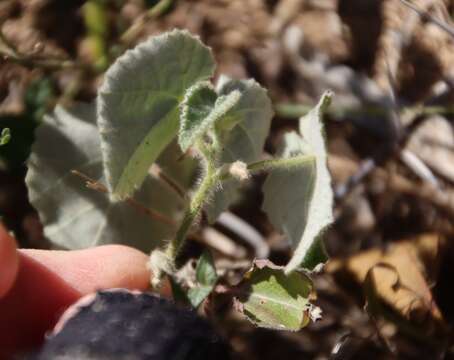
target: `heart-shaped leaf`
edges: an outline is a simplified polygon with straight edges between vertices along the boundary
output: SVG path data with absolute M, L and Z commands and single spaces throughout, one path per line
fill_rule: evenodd
M 170 225 L 160 222 L 126 202 L 112 202 L 107 194 L 85 187 L 84 180 L 72 173 L 73 169 L 102 184 L 103 171 L 100 139 L 96 125 L 95 106 L 86 104 L 78 104 L 69 110 L 58 106 L 52 114 L 44 118 L 36 133 L 36 138 L 28 164 L 28 172 L 26 178 L 30 201 L 38 211 L 43 224 L 45 235 L 55 244 L 66 249 L 78 249 L 102 244 L 115 243 L 127 244 L 148 252 L 161 243 L 163 239 L 173 235 L 174 231 Z M 152 206 L 161 213 L 177 222 L 181 202 L 173 192 L 158 180 L 148 177 L 136 196 L 144 206 Z
M 98 114 L 98 125 L 100 130 L 105 174 L 108 187 L 114 199 L 124 199 L 140 186 L 146 177 L 150 166 L 177 134 L 179 115 L 178 105 L 181 101 L 187 88 L 199 81 L 207 79 L 213 74 L 215 64 L 210 50 L 187 31 L 175 30 L 159 36 L 154 37 L 122 55 L 107 71 L 104 83 L 99 91 L 97 100 Z

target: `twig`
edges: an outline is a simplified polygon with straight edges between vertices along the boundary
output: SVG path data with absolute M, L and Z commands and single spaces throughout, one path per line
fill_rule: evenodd
M 65 59 L 59 59 L 45 58 L 33 56 L 21 53 L 14 44 L 10 42 L 3 32 L 1 28 L 1 22 L 0 24 L 0 55 L 3 55 L 3 59 L 9 61 L 31 68 L 38 67 L 47 69 L 52 70 L 67 69 L 82 68 L 87 68 L 81 64 Z
M 140 34 L 148 21 L 154 18 L 161 16 L 164 12 L 168 10 L 175 0 L 160 0 L 158 3 L 146 12 L 138 17 L 128 29 L 121 35 L 120 40 L 121 43 L 127 46 L 133 42 Z
M 325 111 L 328 116 L 337 118 L 349 118 L 355 116 L 365 116 L 384 115 L 388 113 L 388 109 L 381 105 L 375 106 L 367 106 L 363 108 L 351 107 L 338 107 L 332 106 Z M 278 117 L 293 119 L 297 119 L 307 114 L 313 107 L 313 105 L 309 105 L 286 103 L 276 104 L 275 109 L 274 109 Z M 427 106 L 418 106 L 402 107 L 402 111 L 416 111 L 422 115 L 454 115 L 454 106 L 429 105 Z
M 153 219 L 171 226 L 176 227 L 177 225 L 175 221 L 155 210 L 150 209 L 145 206 L 129 196 L 125 201 L 132 207 L 138 211 L 143 213 Z M 83 179 L 86 183 L 86 187 L 93 190 L 104 193 L 109 193 L 107 188 L 102 184 L 77 170 L 71 170 L 71 173 Z
M 243 259 L 247 256 L 247 252 L 245 248 L 216 229 L 212 227 L 206 227 L 202 230 L 201 237 L 194 237 L 195 239 L 228 256 L 235 259 Z
M 424 185 L 415 185 L 409 180 L 403 177 L 403 176 L 381 173 L 381 175 L 386 177 L 390 186 L 397 191 L 417 197 L 418 197 L 432 204 L 444 213 L 449 218 L 451 222 L 454 221 L 454 194 L 452 193 L 440 190 L 428 184 Z M 449 232 L 453 233 L 453 228 Z
M 387 1 L 383 3 L 384 29 L 380 35 L 376 60 L 374 66 L 375 80 L 381 89 L 386 89 L 389 84 L 389 71 L 395 79 L 401 59 L 403 50 L 410 42 L 415 28 L 420 20 L 417 14 L 411 12 L 406 16 L 404 21 L 395 15 L 399 9 L 398 3 L 391 1 Z M 431 3 L 431 0 L 426 0 L 426 7 Z
M 362 337 L 352 333 L 353 332 L 349 331 L 348 332 L 340 336 L 336 341 L 330 353 L 329 360 L 335 360 L 352 359 L 359 350 L 365 341 L 370 341 L 373 334 L 367 337 Z
M 402 123 L 400 115 L 401 105 L 396 95 L 396 88 L 397 68 L 393 69 L 392 70 L 389 64 L 387 56 L 385 59 L 386 65 L 388 85 L 388 97 L 392 105 L 389 112 L 391 129 L 390 130 L 391 139 L 388 139 L 388 143 L 394 144 L 397 143 L 402 136 L 403 131 L 402 128 Z
M 454 222 L 454 193 L 440 190 L 427 183 L 421 185 L 415 184 L 403 176 L 398 174 L 391 174 L 382 168 L 373 164 L 372 168 L 368 168 L 366 173 L 369 174 L 374 170 L 374 176 L 384 181 L 389 186 L 391 190 L 401 193 L 407 194 L 421 199 L 431 204 L 440 211 L 452 222 Z M 330 154 L 331 166 L 338 168 L 347 169 L 355 174 L 348 179 L 355 178 L 360 171 L 365 172 L 365 170 L 360 168 L 356 170 L 357 167 L 353 160 L 351 160 Z M 454 233 L 454 227 L 450 225 L 442 231 L 450 234 Z M 353 189 L 349 188 L 350 192 Z M 364 179 L 365 176 L 360 179 Z M 344 196 L 348 193 L 347 191 Z
M 401 157 L 401 153 L 405 148 L 413 133 L 426 121 L 431 117 L 429 116 L 435 114 L 442 109 L 450 109 L 450 107 L 445 107 L 441 105 L 445 98 L 449 95 L 452 90 L 452 83 L 449 78 L 446 81 L 449 87 L 447 91 L 427 101 L 426 106 L 422 107 L 420 112 L 415 116 L 414 120 L 399 132 L 399 136 L 396 140 L 396 147 L 390 151 L 384 150 L 380 148 L 377 152 L 363 161 L 356 173 L 349 178 L 346 182 L 337 186 L 335 190 L 335 197 L 339 200 L 343 198 L 347 195 L 373 171 L 379 164 L 388 160 L 392 157 L 398 156 Z M 444 114 L 449 115 L 450 111 Z
M 411 151 L 404 148 L 400 153 L 400 157 L 401 161 L 419 177 L 424 181 L 429 183 L 435 187 L 439 189 L 439 182 L 435 176 L 425 163 Z
M 337 185 L 334 191 L 336 199 L 342 199 L 347 195 L 360 183 L 374 170 L 376 166 L 376 162 L 371 158 L 367 158 L 366 160 L 362 161 L 358 170 L 356 173 L 349 177 L 349 179 L 344 183 Z
M 175 1 L 176 0 L 160 0 L 157 4 L 152 7 L 148 12 L 151 17 L 158 17 L 162 15 L 172 6 Z
M 417 13 L 422 19 L 429 21 L 436 25 L 447 33 L 451 36 L 454 37 L 454 28 L 444 23 L 438 19 L 437 19 L 431 15 L 426 11 L 424 11 L 416 6 L 416 5 L 406 0 L 400 0 L 400 2 Z
M 238 235 L 250 245 L 254 249 L 256 258 L 260 259 L 264 259 L 268 257 L 270 249 L 267 243 L 264 238 L 256 229 L 239 217 L 234 214 L 230 212 L 222 212 L 217 221 L 219 224 Z
M 188 199 L 186 193 L 186 192 L 178 183 L 167 174 L 166 174 L 160 166 L 156 164 L 153 164 L 151 170 L 151 174 L 156 176 L 157 177 L 162 181 L 179 197 L 186 202 Z

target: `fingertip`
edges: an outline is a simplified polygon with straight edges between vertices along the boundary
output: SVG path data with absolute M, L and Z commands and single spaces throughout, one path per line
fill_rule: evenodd
M 11 288 L 16 278 L 18 271 L 18 263 L 19 263 L 17 251 L 17 247 L 15 239 L 9 234 L 2 224 L 0 224 L 0 298 L 4 296 Z
M 145 290 L 149 285 L 150 274 L 146 267 L 148 256 L 140 251 L 133 248 L 121 245 L 106 245 L 83 250 L 71 251 L 53 251 L 31 250 L 20 250 L 46 267 L 51 271 L 55 273 L 69 285 L 82 294 L 87 294 L 102 289 L 121 287 L 131 289 Z
M 150 283 L 150 273 L 147 268 L 148 256 L 144 253 L 134 248 L 122 245 L 107 245 L 92 249 L 94 255 L 95 251 L 102 259 L 94 264 L 95 268 L 99 269 L 100 278 L 98 279 L 99 285 L 95 290 L 109 288 L 123 288 L 141 290 L 147 289 Z

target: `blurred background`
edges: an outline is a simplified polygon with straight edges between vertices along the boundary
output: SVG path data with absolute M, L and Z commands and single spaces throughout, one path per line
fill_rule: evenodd
M 27 159 L 35 130 L 45 113 L 58 103 L 69 104 L 75 100 L 92 101 L 105 70 L 124 51 L 150 36 L 176 27 L 191 30 L 212 48 L 218 64 L 217 75 L 223 73 L 235 78 L 254 78 L 268 89 L 276 112 L 265 150 L 272 155 L 283 132 L 296 128 L 298 118 L 306 113 L 326 89 L 335 91 L 334 101 L 325 117 L 330 167 L 336 199 L 335 222 L 326 234 L 325 241 L 331 260 L 316 277 L 317 303 L 323 310 L 323 319 L 296 333 L 280 332 L 258 329 L 219 306 L 219 315 L 211 318 L 236 350 L 238 359 L 454 359 L 452 328 L 454 321 L 454 245 L 454 2 L 450 0 L 253 0 L 90 0 L 1 0 L 0 6 L 0 129 L 10 128 L 12 137 L 9 143 L 0 147 L 0 214 L 4 223 L 14 232 L 22 247 L 48 248 L 38 216 L 28 201 L 24 180 Z M 289 247 L 282 235 L 274 231 L 262 211 L 260 185 L 264 178 L 257 177 L 246 189 L 231 212 L 240 225 L 228 219 L 200 234 L 204 246 L 212 246 L 218 262 L 231 269 L 258 254 L 269 253 L 274 263 L 283 264 L 289 259 Z M 261 234 L 253 241 L 236 236 L 246 221 Z M 216 244 L 221 236 L 224 245 Z

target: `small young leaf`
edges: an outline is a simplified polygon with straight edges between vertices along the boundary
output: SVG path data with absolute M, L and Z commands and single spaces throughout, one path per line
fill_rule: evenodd
M 0 138 L 0 146 L 2 146 L 8 144 L 11 138 L 11 132 L 9 128 L 4 128 L 1 133 Z
M 314 162 L 295 169 L 281 169 L 273 170 L 269 175 L 263 187 L 264 195 L 263 209 L 268 215 L 271 222 L 288 237 L 295 251 L 293 256 L 285 269 L 287 274 L 300 267 L 311 270 L 320 262 L 324 262 L 323 247 L 320 237 L 321 232 L 332 222 L 333 193 L 332 193 L 330 176 L 327 166 L 325 143 L 323 136 L 322 111 L 328 106 L 332 93 L 326 92 L 318 104 L 310 113 L 300 119 L 300 135 L 293 132 L 285 135 L 280 155 L 285 158 L 306 154 L 314 156 Z
M 122 199 L 130 195 L 136 188 L 140 186 L 147 175 L 149 167 L 176 135 L 178 130 L 178 104 L 182 100 L 185 90 L 197 82 L 209 78 L 213 73 L 215 65 L 210 49 L 186 31 L 176 30 L 153 38 L 128 51 L 115 62 L 106 73 L 104 83 L 99 91 L 97 100 L 98 114 L 98 125 L 100 130 L 105 174 L 108 187 L 114 199 Z
M 192 288 L 190 288 L 187 295 L 191 304 L 196 309 L 211 292 L 213 288 L 214 287 L 208 286 L 203 286 L 199 285 L 201 286 L 196 286 Z
M 192 145 L 211 127 L 227 113 L 239 100 L 241 95 L 239 91 L 234 91 L 224 96 L 218 97 L 211 83 L 207 82 L 199 82 L 186 91 L 184 99 L 181 104 L 179 142 L 181 148 L 184 152 Z
M 188 291 L 188 297 L 191 303 L 194 307 L 198 307 L 206 297 L 210 294 L 214 287 L 216 283 L 218 278 L 216 272 L 213 260 L 210 253 L 207 251 L 202 254 L 197 264 L 196 273 L 196 277 L 197 285 Z
M 312 307 L 309 301 L 313 288 L 312 281 L 305 275 L 299 272 L 294 272 L 288 275 L 285 274 L 283 268 L 276 266 L 267 260 L 257 260 L 252 269 L 246 274 L 243 282 L 237 290 L 241 295 L 235 298 L 235 307 L 247 317 L 252 322 L 258 326 L 267 328 L 283 330 L 297 331 L 306 326 L 310 320 L 310 311 Z
M 223 152 L 221 156 L 221 163 L 232 163 L 236 161 L 240 161 L 248 163 L 260 160 L 262 154 L 265 141 L 268 135 L 273 114 L 271 103 L 266 90 L 253 80 L 232 80 L 225 77 L 221 77 L 218 83 L 218 93 L 220 96 L 230 94 L 236 90 L 241 93 L 241 97 L 238 102 L 228 113 L 226 117 L 217 124 L 221 133 L 223 145 Z M 214 222 L 222 211 L 226 210 L 231 203 L 237 198 L 237 192 L 240 182 L 234 179 L 226 181 L 222 184 L 222 191 L 217 191 L 214 195 L 212 201 L 208 202 L 205 208 L 210 222 Z
M 28 164 L 28 172 L 26 178 L 30 201 L 38 211 L 44 227 L 45 235 L 56 245 L 69 249 L 78 249 L 108 243 L 119 243 L 131 245 L 145 251 L 149 251 L 160 243 L 163 239 L 173 235 L 174 231 L 170 226 L 152 219 L 144 213 L 132 207 L 127 202 L 111 202 L 107 194 L 85 187 L 84 180 L 73 174 L 71 170 L 77 170 L 102 184 L 103 180 L 103 169 L 99 135 L 96 125 L 95 106 L 86 104 L 78 104 L 69 110 L 58 106 L 52 115 L 46 116 L 36 133 L 36 138 Z M 156 210 L 174 219 L 180 206 L 180 201 L 175 194 L 160 182 L 148 177 L 138 195 L 141 202 L 154 206 Z
M 207 286 L 214 286 L 218 278 L 216 272 L 213 259 L 209 251 L 205 251 L 200 258 L 197 264 L 196 273 L 196 279 L 199 284 Z

